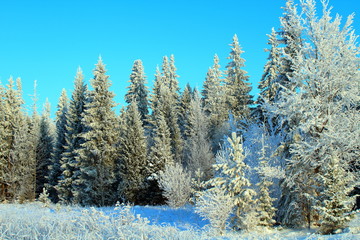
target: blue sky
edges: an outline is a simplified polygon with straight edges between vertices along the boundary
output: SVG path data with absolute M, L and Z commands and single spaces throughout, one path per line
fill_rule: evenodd
M 39 99 L 39 110 L 47 97 L 50 102 L 54 113 L 62 88 L 67 89 L 69 97 L 73 88 L 74 77 L 78 66 L 82 67 L 87 83 L 92 77 L 92 71 L 100 54 L 107 67 L 113 85 L 110 89 L 116 93 L 115 101 L 122 105 L 129 77 L 134 60 L 139 59 L 143 61 L 148 83 L 152 85 L 156 66 L 161 65 L 163 56 L 174 54 L 181 88 L 189 82 L 191 86 L 201 88 L 208 68 L 212 65 L 214 53 L 219 54 L 221 67 L 225 67 L 230 49 L 229 45 L 234 34 L 238 35 L 239 41 L 244 51 L 243 56 L 246 60 L 245 70 L 247 71 L 254 89 L 253 94 L 257 94 L 256 90 L 267 56 L 263 49 L 267 47 L 267 34 L 271 32 L 272 27 L 279 28 L 279 18 L 282 13 L 281 7 L 285 4 L 285 0 L 228 0 L 216 1 L 212 0 L 152 1 L 140 0 L 136 1 L 108 0 L 101 1 L 83 0 L 27 0 L 0 1 L 0 80 L 5 84 L 9 76 L 22 77 L 24 97 L 28 108 L 32 103 L 29 96 L 33 91 L 33 82 L 37 79 Z M 330 0 L 330 5 L 334 6 L 333 12 L 345 16 L 354 12 L 360 15 L 360 0 Z M 354 26 L 358 35 L 360 30 L 360 18 L 356 15 Z

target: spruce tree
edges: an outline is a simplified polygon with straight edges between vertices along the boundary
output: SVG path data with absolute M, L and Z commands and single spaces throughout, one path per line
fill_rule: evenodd
M 39 131 L 38 140 L 36 148 L 36 188 L 35 192 L 37 197 L 43 192 L 43 188 L 48 187 L 49 181 L 50 171 L 49 167 L 52 162 L 51 162 L 53 150 L 53 135 L 51 129 L 52 129 L 50 117 L 50 102 L 46 101 L 39 125 Z
M 136 60 L 133 65 L 132 71 L 129 82 L 130 82 L 130 86 L 128 87 L 128 91 L 125 96 L 125 99 L 128 104 L 130 104 L 135 101 L 137 102 L 138 108 L 141 115 L 141 119 L 143 122 L 147 119 L 148 113 L 148 104 L 148 94 L 149 92 L 146 86 L 146 77 L 144 71 L 143 64 L 141 60 Z
M 269 102 L 273 102 L 275 99 L 278 92 L 279 84 L 277 81 L 281 72 L 281 63 L 282 59 L 281 50 L 279 46 L 279 42 L 277 34 L 273 27 L 271 34 L 267 36 L 269 37 L 268 44 L 270 45 L 270 49 L 266 49 L 269 53 L 268 60 L 264 68 L 264 73 L 260 81 L 259 87 L 260 93 L 257 102 L 259 104 L 263 103 L 264 101 Z
M 149 158 L 149 163 L 146 170 L 147 174 L 147 195 L 149 204 L 161 204 L 165 203 L 165 199 L 163 198 L 162 191 L 159 186 L 158 179 L 160 171 L 164 170 L 166 165 L 175 164 L 174 155 L 172 151 L 171 142 L 171 135 L 170 130 L 167 124 L 164 116 L 162 112 L 159 112 L 156 116 L 156 120 L 157 124 L 154 132 L 153 141 L 153 145 L 151 148 Z
M 50 173 L 49 178 L 49 185 L 48 189 L 49 197 L 55 203 L 59 201 L 58 193 L 57 193 L 55 188 L 58 184 L 58 181 L 61 174 L 61 160 L 62 156 L 65 151 L 66 137 L 65 139 L 66 133 L 66 117 L 68 109 L 68 97 L 64 88 L 61 93 L 57 107 L 55 124 L 56 124 L 54 147 L 54 150 L 52 158 L 52 162 L 49 168 Z
M 245 221 L 247 216 L 255 211 L 256 202 L 254 198 L 257 193 L 251 188 L 251 184 L 245 173 L 249 168 L 244 161 L 246 156 L 245 156 L 241 138 L 234 133 L 227 139 L 226 147 L 219 151 L 216 157 L 216 164 L 214 164 L 215 178 L 211 179 L 209 182 L 212 186 L 221 188 L 229 197 L 233 198 L 235 210 L 235 215 L 233 218 L 233 223 L 236 228 L 243 228 L 249 224 Z
M 0 112 L 1 121 L 0 126 L 1 136 L 0 149 L 1 147 L 0 160 L 0 164 L 1 168 L 0 173 L 1 190 L 0 199 L 15 200 L 15 198 L 20 198 L 20 190 L 22 181 L 27 177 L 24 167 L 26 159 L 19 155 L 27 153 L 27 145 L 26 118 L 23 107 L 21 80 L 18 77 L 16 84 L 11 76 L 5 89 L 1 85 L 0 90 L 1 99 L 0 102 Z
M 144 133 L 143 123 L 141 118 L 141 114 L 138 109 L 136 100 L 130 103 L 127 110 L 123 115 L 123 125 L 120 131 L 120 151 L 119 158 L 120 182 L 119 188 L 120 196 L 122 196 L 126 202 L 137 204 L 141 202 L 140 196 L 142 196 L 145 188 L 144 184 L 146 175 L 147 157 L 147 142 Z
M 162 71 L 161 73 L 157 68 L 154 85 L 153 91 L 151 97 L 152 117 L 152 130 L 156 129 L 158 123 L 156 119 L 158 119 L 158 114 L 162 114 L 170 131 L 172 152 L 174 156 L 176 162 L 181 163 L 182 159 L 183 151 L 183 141 L 181 131 L 179 125 L 180 110 L 179 101 L 179 89 L 177 79 L 176 69 L 174 63 L 174 58 L 175 57 L 171 56 L 170 61 L 166 56 L 163 58 Z
M 212 141 L 212 146 L 214 154 L 219 148 L 219 144 L 224 135 L 227 131 L 226 126 L 226 122 L 228 118 L 229 112 L 226 106 L 226 98 L 225 89 L 222 83 L 222 72 L 220 69 L 219 59 L 216 54 L 214 57 L 214 63 L 212 67 L 208 70 L 204 84 L 202 93 L 203 99 L 203 104 L 204 110 L 206 114 L 209 119 L 209 130 L 210 138 Z
M 109 90 L 111 83 L 106 73 L 106 69 L 100 57 L 94 71 L 94 77 L 91 82 L 92 89 L 89 93 L 89 100 L 85 106 L 84 122 L 86 126 L 87 130 L 82 136 L 85 142 L 81 146 L 78 152 L 78 163 L 80 174 L 76 180 L 76 201 L 83 205 L 95 204 L 100 206 L 113 204 L 116 199 L 114 192 L 115 174 L 115 162 L 117 158 L 117 146 L 118 142 L 117 123 L 117 118 L 113 109 L 115 106 L 114 99 L 114 93 Z
M 195 177 L 195 172 L 199 172 L 203 176 L 204 180 L 208 180 L 212 175 L 212 166 L 214 162 L 214 158 L 211 147 L 208 130 L 209 125 L 208 120 L 202 107 L 200 95 L 196 95 L 190 102 L 188 117 L 188 122 L 187 129 L 188 137 L 185 143 L 185 164 Z
M 226 102 L 227 108 L 234 115 L 236 119 L 245 119 L 249 118 L 250 112 L 250 106 L 252 103 L 252 96 L 250 95 L 251 87 L 249 81 L 249 77 L 247 76 L 247 72 L 243 69 L 245 61 L 240 55 L 245 52 L 241 50 L 238 39 L 237 35 L 234 35 L 232 44 L 231 45 L 231 51 L 228 58 L 230 61 L 226 67 L 226 72 L 225 85 L 224 85 L 227 98 Z
M 180 107 L 179 126 L 184 140 L 186 140 L 188 136 L 188 130 L 187 132 L 188 124 L 188 117 L 190 106 L 191 101 L 193 98 L 193 91 L 189 83 L 185 86 L 185 88 L 180 97 Z
M 60 200 L 64 203 L 68 204 L 74 202 L 73 198 L 76 190 L 74 188 L 74 183 L 80 173 L 78 163 L 78 153 L 84 141 L 82 136 L 86 130 L 86 127 L 83 120 L 84 113 L 87 100 L 87 86 L 84 82 L 84 77 L 81 68 L 78 68 L 74 82 L 74 89 L 71 98 L 66 116 L 65 137 L 64 150 L 62 153 L 60 163 L 61 175 L 59 176 L 58 183 L 56 187 Z

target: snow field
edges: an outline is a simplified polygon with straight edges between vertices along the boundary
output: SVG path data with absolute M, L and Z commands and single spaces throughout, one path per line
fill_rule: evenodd
M 360 239 L 360 213 L 357 213 L 355 219 L 351 222 L 349 227 L 339 234 L 326 236 L 315 234 L 315 230 L 297 230 L 277 228 L 269 229 L 260 228 L 250 232 L 235 232 L 228 230 L 223 236 L 213 235 L 214 231 L 208 227 L 208 222 L 201 219 L 194 211 L 193 207 L 188 205 L 184 207 L 175 209 L 165 206 L 124 206 L 100 208 L 83 208 L 75 206 L 71 206 L 51 205 L 48 209 L 39 203 L 31 203 L 23 205 L 15 204 L 0 204 L 0 240 L 20 239 L 52 239 L 74 239 L 78 240 L 107 239 L 182 239 L 269 239 L 295 239 L 299 240 L 308 239 L 322 239 L 327 240 L 344 239 Z

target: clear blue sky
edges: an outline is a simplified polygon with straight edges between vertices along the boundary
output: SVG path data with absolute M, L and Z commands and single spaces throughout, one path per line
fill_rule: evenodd
M 253 94 L 257 94 L 256 90 L 267 56 L 263 49 L 267 47 L 267 34 L 271 32 L 272 27 L 279 28 L 279 18 L 282 13 L 281 7 L 285 4 L 285 0 L 191 0 L 173 1 L 140 0 L 136 1 L 110 0 L 99 1 L 85 0 L 22 0 L 2 0 L 0 4 L 0 80 L 5 84 L 10 75 L 22 78 L 24 96 L 27 106 L 33 104 L 28 96 L 32 94 L 34 79 L 38 84 L 39 106 L 49 97 L 54 113 L 62 88 L 67 89 L 69 97 L 73 88 L 74 77 L 78 66 L 82 67 L 87 83 L 92 77 L 92 71 L 100 54 L 107 67 L 113 85 L 111 89 L 116 95 L 115 101 L 122 104 L 134 60 L 139 59 L 143 61 L 148 83 L 152 85 L 156 66 L 161 65 L 163 56 L 174 54 L 181 88 L 189 82 L 191 86 L 201 88 L 208 68 L 212 65 L 214 53 L 219 54 L 221 67 L 225 67 L 233 35 L 237 34 L 244 52 L 243 56 L 246 60 L 245 69 L 248 73 L 254 89 Z M 330 4 L 334 7 L 333 12 L 346 16 L 354 12 L 360 15 L 360 0 L 330 0 Z M 360 17 L 355 16 L 355 33 L 360 34 Z

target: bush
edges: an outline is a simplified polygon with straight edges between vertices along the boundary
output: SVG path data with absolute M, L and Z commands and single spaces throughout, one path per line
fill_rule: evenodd
M 191 181 L 191 177 L 189 173 L 181 166 L 181 164 L 176 163 L 171 165 L 165 166 L 165 170 L 160 172 L 158 181 L 160 188 L 164 191 L 163 194 L 167 199 L 167 204 L 171 207 L 178 207 L 182 206 L 188 202 L 190 198 L 192 192 Z
M 202 193 L 198 199 L 195 210 L 198 214 L 204 218 L 209 220 L 212 228 L 218 233 L 222 235 L 226 228 L 226 223 L 230 216 L 234 207 L 234 200 L 227 194 L 221 189 L 217 187 L 214 187 Z

